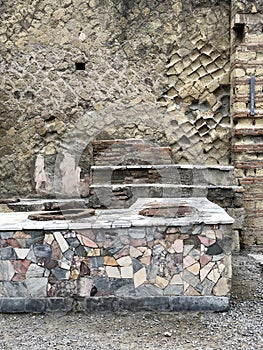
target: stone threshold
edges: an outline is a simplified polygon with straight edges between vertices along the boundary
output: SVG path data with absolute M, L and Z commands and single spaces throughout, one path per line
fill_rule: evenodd
M 153 296 L 145 297 L 125 297 L 109 296 L 107 297 L 91 297 L 74 299 L 61 297 L 53 298 L 0 298 L 0 313 L 39 313 L 64 312 L 62 313 L 77 312 L 89 313 L 96 312 L 107 312 L 130 311 L 134 312 L 147 311 L 157 312 L 197 311 L 210 312 L 214 311 L 219 312 L 229 311 L 229 297 L 203 296 L 167 296 L 157 297 Z

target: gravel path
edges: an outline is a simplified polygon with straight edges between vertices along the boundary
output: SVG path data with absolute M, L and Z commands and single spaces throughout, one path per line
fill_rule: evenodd
M 0 315 L 0 350 L 38 350 L 42 349 L 63 350 L 69 349 L 80 350 L 84 349 L 93 350 L 136 350 L 144 349 L 161 350 L 189 349 L 204 350 L 230 350 L 234 349 L 259 350 L 263 349 L 263 292 L 262 267 L 246 254 L 239 254 L 233 258 L 233 288 L 230 311 L 222 313 L 203 313 L 199 312 L 177 313 L 130 313 L 124 312 L 112 314 L 94 314 L 90 315 L 78 314 L 71 314 L 67 315 L 57 314 L 31 315 L 33 314 Z

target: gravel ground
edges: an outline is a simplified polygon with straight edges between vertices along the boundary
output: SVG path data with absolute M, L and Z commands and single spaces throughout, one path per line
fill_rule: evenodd
M 58 349 L 62 350 L 71 349 L 78 350 L 82 349 L 95 350 L 150 349 L 154 350 L 179 349 L 213 350 L 217 349 L 228 350 L 237 349 L 256 350 L 263 349 L 263 320 L 262 316 L 263 294 L 262 267 L 253 259 L 242 253 L 233 257 L 233 285 L 231 303 L 231 308 L 228 312 L 218 313 L 193 312 L 169 313 L 151 313 L 147 312 L 135 313 L 122 312 L 113 314 L 70 314 L 66 315 L 56 314 L 32 315 L 33 314 L 0 315 L 0 350 L 10 349 L 15 350 Z

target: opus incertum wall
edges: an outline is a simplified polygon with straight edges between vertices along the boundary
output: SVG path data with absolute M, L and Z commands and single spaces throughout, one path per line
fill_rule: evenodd
M 71 220 L 51 221 L 37 221 L 28 219 L 29 212 L 22 212 L 1 214 L 0 235 L 1 239 L 0 256 L 0 312 L 23 312 L 32 311 L 36 312 L 62 310 L 116 310 L 120 309 L 143 310 L 226 310 L 228 307 L 232 273 L 231 268 L 231 236 L 233 219 L 227 215 L 223 209 L 204 198 L 188 199 L 171 198 L 167 199 L 141 199 L 128 209 L 97 210 L 94 216 L 76 221 Z

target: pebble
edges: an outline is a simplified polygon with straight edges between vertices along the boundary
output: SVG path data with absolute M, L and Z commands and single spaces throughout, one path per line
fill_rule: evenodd
M 172 335 L 172 333 L 170 332 L 165 332 L 163 333 L 165 337 L 171 337 Z

